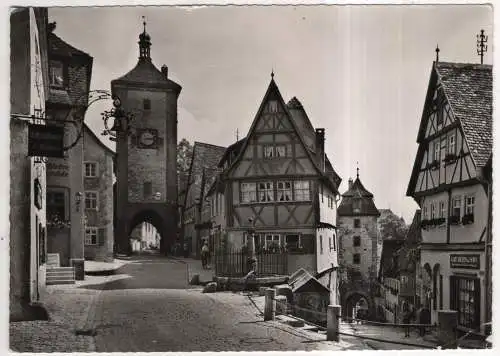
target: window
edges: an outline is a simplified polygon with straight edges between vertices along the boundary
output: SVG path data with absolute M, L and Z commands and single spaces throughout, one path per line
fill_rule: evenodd
M 458 311 L 458 325 L 471 329 L 475 329 L 479 327 L 480 319 L 480 280 L 476 278 L 470 278 L 455 276 L 450 276 L 450 287 L 451 291 L 450 296 L 450 309 Z
M 265 237 L 265 247 L 268 249 L 279 248 L 280 246 L 280 235 L 276 234 L 266 234 Z
M 258 192 L 259 202 L 270 202 L 274 201 L 274 186 L 273 182 L 259 182 L 258 185 Z
M 333 249 L 335 252 L 336 248 L 336 235 L 334 234 L 332 235 L 333 245 Z
M 439 140 L 435 140 L 437 141 L 434 141 L 434 161 L 440 161 L 440 147 Z
M 452 198 L 453 203 L 452 212 L 453 212 L 452 216 L 460 217 L 461 216 L 461 212 L 462 200 L 461 196 L 457 196 Z
M 319 244 L 320 242 L 320 254 L 323 254 L 323 237 L 324 236 L 320 235 Z
M 269 101 L 269 111 L 272 112 L 277 112 L 278 110 L 278 102 L 276 100 L 273 100 Z
M 264 146 L 264 158 L 273 158 L 274 156 L 274 147 L 272 146 Z
M 97 177 L 97 163 L 93 162 L 85 162 L 84 165 L 84 176 L 88 178 Z
M 445 137 L 444 136 L 441 140 L 440 149 L 441 147 L 441 157 L 445 158 L 443 157 L 445 156 L 447 151 L 446 152 L 447 138 Z
M 361 211 L 361 199 L 358 199 L 358 198 L 354 200 L 353 205 L 353 212 L 356 213 L 360 213 Z
M 298 201 L 308 201 L 310 200 L 310 196 L 309 181 L 296 181 L 294 182 L 295 200 Z
M 354 236 L 353 239 L 353 246 L 357 247 L 360 246 L 360 236 Z
M 354 228 L 360 228 L 360 226 L 361 228 L 360 219 L 354 219 Z
M 353 264 L 360 264 L 360 254 L 353 254 Z
M 293 234 L 295 235 L 286 235 L 286 247 L 288 251 L 292 251 L 300 248 L 300 239 L 299 235 Z
M 465 199 L 465 214 L 469 215 L 473 215 L 474 213 L 475 197 L 473 196 L 466 196 Z
M 292 199 L 292 187 L 291 182 L 287 181 L 280 181 L 278 182 L 277 183 L 277 200 L 280 201 L 291 201 Z
M 98 196 L 97 192 L 85 192 L 85 209 L 97 210 L 97 206 Z
M 47 219 L 50 220 L 58 219 L 61 220 L 66 220 L 65 203 L 65 196 L 64 192 L 54 192 L 48 191 L 46 200 L 47 210 Z
M 428 210 L 427 205 L 424 205 L 423 210 L 423 220 L 427 220 L 428 216 Z
M 445 203 L 444 201 L 440 201 L 439 204 L 439 217 L 442 218 L 446 218 L 446 210 Z
M 149 199 L 152 195 L 152 190 L 153 192 L 152 186 L 152 182 L 144 182 L 143 185 L 143 191 L 144 199 Z
M 96 245 L 98 242 L 98 229 L 95 227 L 86 227 L 85 234 L 85 245 Z
M 456 146 L 455 133 L 451 133 L 448 138 L 448 154 L 455 154 L 456 152 Z
M 285 157 L 286 155 L 286 147 L 283 145 L 277 145 L 275 148 L 275 156 L 278 157 Z
M 151 110 L 151 103 L 150 99 L 145 98 L 144 100 L 143 98 L 143 109 L 148 111 Z
M 276 158 L 285 157 L 286 155 L 286 149 L 285 145 L 268 145 L 264 146 L 264 158 Z
M 431 219 L 435 219 L 436 217 L 436 204 L 437 203 L 433 202 L 431 204 Z
M 50 68 L 49 72 L 50 78 L 49 77 L 50 85 L 50 86 L 57 87 L 63 87 L 64 85 L 64 67 L 62 62 L 58 61 L 50 61 Z
M 257 197 L 256 190 L 256 183 L 242 183 L 241 186 L 241 200 L 243 203 L 247 203 L 256 202 L 257 200 L 256 195 Z

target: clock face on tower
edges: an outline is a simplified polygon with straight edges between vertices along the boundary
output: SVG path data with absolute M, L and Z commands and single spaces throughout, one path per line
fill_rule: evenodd
M 137 131 L 138 147 L 141 148 L 156 148 L 157 145 L 158 131 L 154 129 L 138 129 Z

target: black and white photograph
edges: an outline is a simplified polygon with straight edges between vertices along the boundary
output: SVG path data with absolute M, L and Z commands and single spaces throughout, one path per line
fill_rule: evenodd
M 11 353 L 142 352 L 215 352 L 411 350 L 415 351 L 496 349 L 494 323 L 493 183 L 494 5 L 476 2 L 393 4 L 386 3 L 232 4 L 146 3 L 142 5 L 118 2 L 101 4 L 65 3 L 6 7 L 5 94 L 10 100 L 1 159 L 3 205 L 1 230 L 8 323 L 4 337 Z

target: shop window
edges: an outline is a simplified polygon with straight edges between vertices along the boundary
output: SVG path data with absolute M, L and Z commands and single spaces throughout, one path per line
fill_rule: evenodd
M 458 314 L 458 324 L 469 329 L 478 329 L 480 325 L 480 280 L 477 278 L 470 278 L 458 276 L 450 276 L 450 305 L 452 310 L 457 310 Z

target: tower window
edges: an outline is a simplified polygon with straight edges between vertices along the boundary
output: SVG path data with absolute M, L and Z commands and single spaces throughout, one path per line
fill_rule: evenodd
M 354 228 L 360 228 L 360 226 L 361 228 L 360 219 L 354 219 Z
M 360 264 L 360 254 L 353 254 L 353 264 Z
M 146 199 L 151 197 L 152 195 L 152 183 L 150 182 L 144 182 L 143 187 L 144 198 Z
M 49 70 L 49 76 L 50 86 L 55 87 L 62 88 L 64 85 L 64 66 L 62 62 L 58 61 L 50 61 Z
M 147 111 L 151 110 L 151 100 L 149 99 L 143 99 L 143 109 L 145 110 L 149 110 Z
M 356 246 L 354 247 L 360 246 L 360 236 L 354 236 L 353 239 L 353 246 Z

